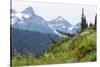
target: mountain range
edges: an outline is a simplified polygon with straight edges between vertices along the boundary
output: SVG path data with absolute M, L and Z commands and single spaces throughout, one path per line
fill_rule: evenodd
M 43 49 L 45 52 L 45 50 L 51 46 L 49 45 L 53 43 L 52 42 L 50 39 L 51 36 L 55 41 L 61 40 L 59 39 L 64 36 L 64 35 L 58 32 L 59 31 L 64 33 L 77 34 L 77 30 L 80 31 L 80 23 L 79 23 L 74 26 L 71 24 L 70 23 L 70 22 L 66 20 L 62 17 L 60 16 L 54 19 L 55 20 L 47 21 L 40 16 L 36 15 L 32 7 L 28 6 L 30 7 L 24 8 L 26 9 L 20 12 L 15 11 L 17 10 L 11 9 L 11 31 L 12 37 L 11 35 L 12 42 L 13 43 L 11 43 L 14 49 L 13 48 L 13 52 L 15 48 L 18 52 L 22 52 L 24 51 L 22 50 L 27 51 L 23 53 L 27 53 L 26 52 L 30 50 L 31 51 L 37 55 L 38 56 L 43 53 Z
M 13 9 L 11 9 L 12 19 L 11 17 L 12 22 L 11 23 L 12 27 L 24 30 L 34 31 L 38 31 L 44 33 L 49 33 L 56 34 L 60 36 L 60 33 L 55 30 L 57 30 L 68 33 L 72 33 L 72 34 L 76 33 L 75 30 L 76 32 L 78 27 L 79 29 L 80 25 L 79 23 L 74 26 L 71 24 L 70 23 L 70 22 L 66 20 L 62 17 L 60 16 L 54 19 L 55 20 L 48 21 L 44 21 L 46 20 L 42 18 L 42 17 L 35 14 L 32 7 L 28 6 L 30 7 L 28 7 L 24 10 L 22 12 L 18 12 Z M 71 29 L 72 28 L 74 29 Z

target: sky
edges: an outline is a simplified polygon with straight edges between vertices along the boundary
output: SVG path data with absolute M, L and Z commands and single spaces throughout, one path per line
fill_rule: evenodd
M 77 24 L 77 23 L 81 22 L 82 8 L 84 8 L 84 14 L 86 17 L 87 23 L 89 24 L 90 23 L 94 23 L 96 13 L 97 9 L 95 5 L 88 5 L 74 4 L 65 4 L 51 3 L 37 2 L 28 1 L 18 0 L 12 0 L 12 9 L 13 9 L 19 12 L 23 11 L 24 9 L 30 6 L 32 7 L 35 13 L 36 14 L 42 17 L 47 21 L 53 20 L 54 19 L 58 17 L 59 16 L 63 17 L 64 19 L 68 21 L 73 25 Z

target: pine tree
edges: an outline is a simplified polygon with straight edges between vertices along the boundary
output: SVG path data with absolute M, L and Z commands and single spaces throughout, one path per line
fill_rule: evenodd
M 84 31 L 88 26 L 86 22 L 86 16 L 84 16 L 84 8 L 82 8 L 82 12 L 81 23 L 81 31 Z

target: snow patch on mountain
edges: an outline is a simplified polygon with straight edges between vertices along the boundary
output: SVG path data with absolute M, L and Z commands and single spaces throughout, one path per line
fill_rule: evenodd
M 70 28 L 69 27 L 69 32 L 72 34 L 76 34 L 81 31 L 81 25 L 82 24 L 78 23 L 76 25 Z
M 32 15 L 30 14 L 19 13 L 16 13 L 15 16 L 22 20 L 24 19 L 22 18 L 26 18 L 26 19 L 30 17 Z

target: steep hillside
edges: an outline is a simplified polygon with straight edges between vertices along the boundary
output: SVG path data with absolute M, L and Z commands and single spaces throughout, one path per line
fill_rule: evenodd
M 18 56 L 13 57 L 12 61 L 12 65 L 14 66 L 18 65 L 16 66 L 23 65 L 29 65 L 33 64 L 31 65 L 44 64 L 51 64 L 66 63 L 71 63 L 80 62 L 84 62 L 88 61 L 86 62 L 96 61 L 96 31 L 90 28 L 84 31 L 85 32 L 80 33 L 74 37 L 72 38 L 68 38 L 70 37 L 66 38 L 62 39 L 62 40 L 55 44 L 49 49 L 47 50 L 49 51 L 45 51 L 44 55 L 38 58 L 35 58 L 30 52 L 28 56 L 23 55 L 19 54 L 16 55 Z
M 45 52 L 43 51 L 47 49 L 52 45 L 51 38 L 50 40 L 49 36 L 53 36 L 51 37 L 56 41 L 58 41 L 60 39 L 59 36 L 52 34 L 43 33 L 35 31 L 20 30 L 15 28 L 11 28 L 11 35 L 12 33 L 11 38 L 12 52 L 12 56 L 14 56 L 15 50 L 18 54 L 20 52 L 22 54 L 26 54 L 26 56 L 29 52 L 34 53 L 35 56 L 39 56 L 43 54 Z

